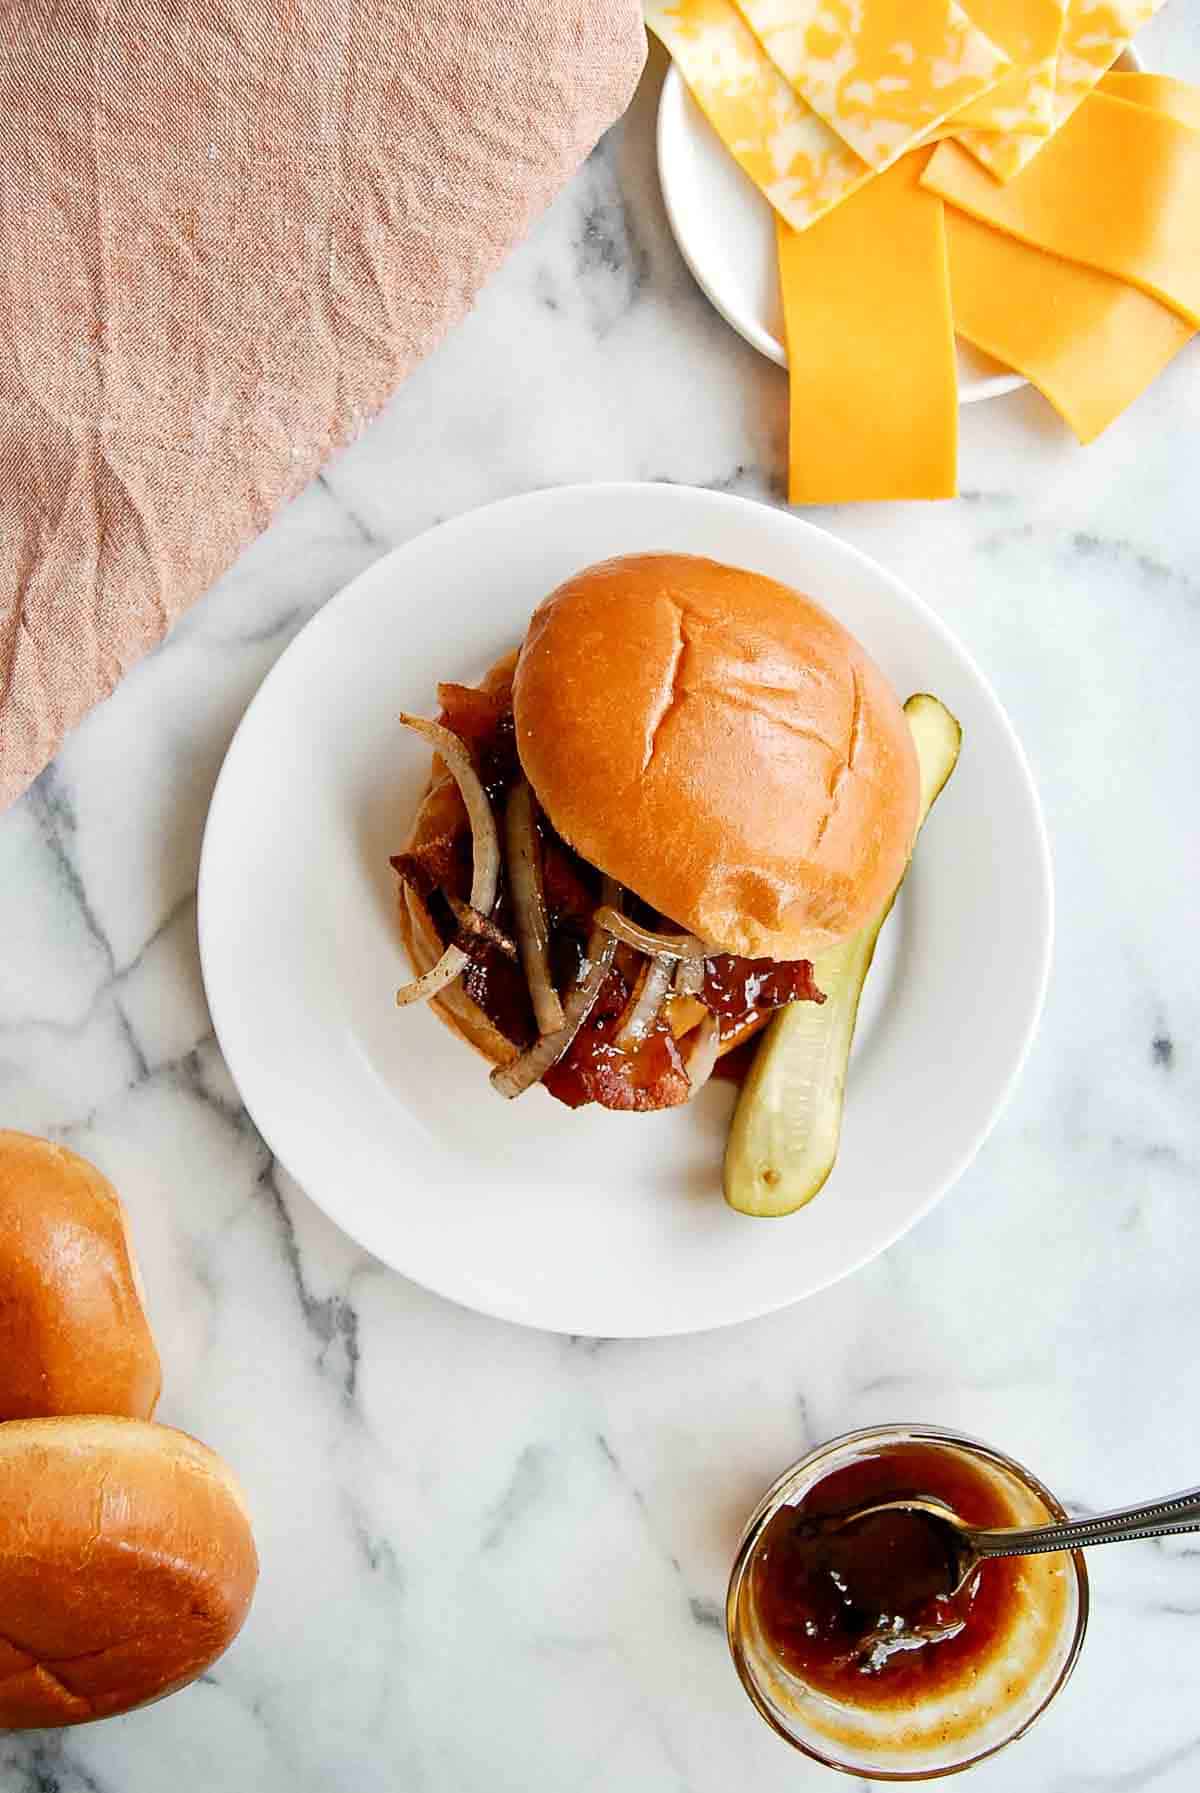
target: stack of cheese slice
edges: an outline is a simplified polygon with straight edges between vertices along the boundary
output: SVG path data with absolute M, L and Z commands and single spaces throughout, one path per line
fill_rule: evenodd
M 789 496 L 793 503 L 950 496 L 956 492 L 957 414 L 955 332 L 1031 380 L 1085 442 L 1107 427 L 1164 367 L 1200 323 L 1200 89 L 1156 75 L 1114 72 L 1112 65 L 1162 0 L 695 0 L 645 0 L 647 18 L 726 147 L 774 208 L 790 376 Z

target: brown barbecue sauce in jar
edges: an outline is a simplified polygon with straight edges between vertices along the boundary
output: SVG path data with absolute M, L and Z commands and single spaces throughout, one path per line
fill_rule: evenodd
M 934 1530 L 917 1515 L 891 1514 L 833 1531 L 820 1521 L 879 1502 L 917 1496 L 940 1499 L 969 1524 L 988 1528 L 1015 1523 L 1001 1490 L 965 1457 L 914 1441 L 893 1445 L 844 1463 L 810 1486 L 797 1504 L 780 1507 L 763 1530 L 751 1568 L 751 1597 L 762 1643 L 790 1673 L 814 1690 L 857 1707 L 888 1708 L 921 1703 L 973 1677 L 981 1663 L 1001 1647 L 1020 1605 L 1021 1559 L 995 1559 L 982 1563 L 960 1591 L 946 1596 L 944 1563 Z

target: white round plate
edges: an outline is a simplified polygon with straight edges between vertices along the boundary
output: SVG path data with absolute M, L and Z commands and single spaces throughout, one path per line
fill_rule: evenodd
M 204 840 L 198 895 L 203 975 L 219 1041 L 250 1113 L 279 1160 L 335 1221 L 381 1259 L 427 1287 L 481 1311 L 545 1329 L 599 1336 L 661 1336 L 735 1323 L 795 1301 L 866 1263 L 911 1226 L 963 1171 L 992 1125 L 1030 1044 L 1044 995 L 1051 939 L 1051 875 L 1044 826 L 1026 760 L 1001 707 L 967 655 L 925 604 L 859 551 L 791 515 L 737 498 L 667 485 L 614 485 L 555 489 L 505 501 L 439 526 L 378 562 L 321 611 L 280 658 L 242 719 L 216 786 Z M 901 692 L 934 691 L 964 723 L 962 763 L 929 821 L 869 982 L 856 1041 L 839 1164 L 816 1202 L 786 1221 L 747 1220 L 723 1205 L 720 1168 L 733 1091 L 713 1083 L 692 1107 L 642 1117 L 563 1108 L 538 1087 L 511 1105 L 490 1091 L 485 1065 L 423 1008 L 396 1010 L 393 989 L 410 974 L 395 930 L 395 882 L 387 858 L 401 846 L 429 767 L 428 751 L 394 720 L 399 709 L 434 713 L 438 680 L 472 680 L 523 636 L 531 610 L 566 575 L 605 556 L 636 550 L 685 550 L 753 568 L 814 594 L 860 638 Z
M 770 206 L 734 161 L 689 92 L 673 63 L 664 80 L 658 113 L 657 150 L 660 181 L 668 216 L 679 250 L 700 287 L 726 321 L 754 347 L 781 366 L 786 366 L 773 218 Z M 1009 393 L 1027 384 L 1025 379 L 961 340 L 958 345 L 960 402 L 969 403 Z M 1116 65 L 1124 70 L 1141 68 L 1140 59 L 1128 49 Z

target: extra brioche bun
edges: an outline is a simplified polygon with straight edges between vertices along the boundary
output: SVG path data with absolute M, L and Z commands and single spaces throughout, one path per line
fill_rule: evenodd
M 641 553 L 593 565 L 561 585 L 535 612 L 518 659 L 513 687 L 517 747 L 527 777 L 555 829 L 580 854 L 678 924 L 721 950 L 751 957 L 810 959 L 857 930 L 884 905 L 905 869 L 915 832 L 919 789 L 915 748 L 897 695 L 857 641 L 814 601 L 767 578 L 699 557 Z
M 228 1647 L 245 1619 L 258 1577 L 257 1558 L 244 1499 L 230 1470 L 213 1452 L 184 1433 L 128 1418 L 75 1416 L 0 1424 L 0 1730 L 77 1724 L 116 1714 L 162 1697 L 194 1680 Z
M 0 1130 L 0 1421 L 70 1414 L 108 1413 L 146 1420 L 153 1414 L 161 1387 L 160 1361 L 143 1307 L 141 1282 L 121 1203 L 112 1186 L 95 1167 L 66 1148 L 20 1133 Z

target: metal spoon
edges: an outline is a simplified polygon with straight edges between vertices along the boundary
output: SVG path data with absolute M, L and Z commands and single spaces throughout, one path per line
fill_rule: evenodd
M 1119 1509 L 1086 1518 L 1027 1527 L 978 1530 L 967 1525 L 948 1505 L 933 1497 L 907 1498 L 872 1504 L 827 1522 L 831 1530 L 853 1529 L 884 1514 L 907 1513 L 924 1521 L 933 1531 L 945 1559 L 945 1580 L 929 1587 L 929 1597 L 954 1595 L 986 1559 L 1077 1549 L 1105 1543 L 1172 1535 L 1200 1530 L 1200 1487 L 1141 1505 Z

